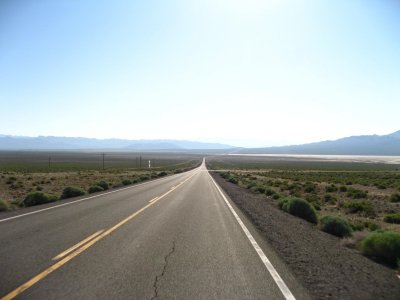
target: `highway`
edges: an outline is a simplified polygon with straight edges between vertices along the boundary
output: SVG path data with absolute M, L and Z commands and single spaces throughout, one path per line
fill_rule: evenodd
M 198 169 L 92 197 L 85 197 L 22 210 L 17 212 L 0 214 L 0 299 L 221 299 L 309 299 L 308 295 L 276 253 L 258 234 L 256 229 L 224 194 L 212 179 L 203 163 Z

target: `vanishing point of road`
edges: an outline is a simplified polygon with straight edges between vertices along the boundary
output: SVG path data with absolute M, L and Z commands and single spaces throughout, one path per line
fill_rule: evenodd
M 0 214 L 0 299 L 222 299 L 307 299 L 307 294 L 279 257 L 259 235 L 253 226 L 216 184 L 208 173 L 204 161 L 201 166 L 193 170 L 133 186 L 97 195 L 23 209 L 15 212 Z

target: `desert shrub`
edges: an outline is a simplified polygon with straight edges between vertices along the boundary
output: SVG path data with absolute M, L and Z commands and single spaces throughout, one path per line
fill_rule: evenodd
M 313 206 L 313 207 L 315 210 L 320 211 L 321 209 L 321 207 L 319 203 L 314 201 L 309 203 Z
M 364 227 L 371 231 L 375 231 L 375 230 L 379 229 L 379 225 L 378 225 L 372 221 L 368 220 L 363 222 L 364 226 Z
M 142 181 L 148 180 L 151 178 L 149 176 L 145 175 L 144 175 L 140 177 L 141 182 Z
M 23 187 L 23 183 L 21 181 L 15 182 L 14 180 L 14 182 L 10 184 L 10 189 L 11 189 L 15 190 Z
M 350 236 L 352 231 L 350 226 L 347 221 L 337 216 L 326 216 L 322 218 L 321 217 L 320 222 L 321 230 L 328 233 L 339 237 L 343 237 Z
M 352 188 L 348 188 L 347 192 L 347 196 L 352 198 L 355 199 L 367 198 L 367 194 L 368 192 Z
M 321 206 L 320 205 L 321 201 L 318 195 L 314 194 L 311 194 L 306 197 L 305 196 L 305 200 L 311 204 L 316 210 L 321 210 Z
M 7 211 L 9 208 L 9 206 L 5 200 L 1 199 L 0 200 L 0 212 L 5 211 Z
M 16 182 L 17 178 L 13 176 L 11 176 L 6 180 L 6 184 L 12 184 L 15 180 Z
M 376 223 L 375 223 L 369 220 L 365 221 L 364 221 L 352 223 L 349 224 L 353 230 L 354 231 L 361 231 L 365 229 L 367 229 L 370 231 L 374 231 L 380 228 L 379 227 Z
M 316 212 L 312 205 L 305 200 L 301 198 L 284 198 L 279 202 L 278 206 L 283 210 L 291 214 L 304 219 L 308 221 L 309 222 L 314 223 L 316 224 L 318 220 Z
M 276 200 L 280 198 L 280 195 L 276 193 L 272 195 L 272 197 L 275 201 Z
M 393 202 L 400 202 L 400 193 L 395 193 L 390 196 L 390 201 Z
M 312 193 L 316 191 L 316 185 L 310 182 L 306 182 L 304 186 L 304 192 L 308 193 Z
M 108 190 L 109 188 L 109 184 L 107 182 L 103 181 L 100 181 L 95 184 L 103 188 L 103 190 Z
M 282 182 L 278 180 L 277 181 L 273 181 L 271 185 L 273 185 L 275 187 L 280 187 L 282 184 Z
M 287 211 L 288 201 L 289 203 L 290 198 L 287 197 L 282 199 L 278 202 L 278 207 L 282 210 Z
M 230 177 L 228 181 L 234 184 L 238 184 L 238 180 L 234 177 L 231 177 L 231 179 Z
M 265 193 L 267 196 L 271 196 L 275 194 L 275 192 L 271 189 L 267 188 L 265 191 Z
M 78 187 L 70 187 L 72 186 L 64 188 L 63 193 L 62 191 L 61 199 L 65 199 L 79 196 L 84 195 L 85 195 L 85 191 L 82 188 Z
M 10 204 L 12 209 L 13 208 L 14 208 L 23 206 L 23 199 L 16 198 L 16 199 L 11 200 Z
M 383 189 L 382 190 L 387 188 L 385 184 L 380 183 L 380 184 L 377 185 L 378 190 L 379 189 Z
M 339 189 L 340 192 L 346 192 L 347 191 L 347 187 L 345 186 L 340 186 Z
M 335 203 L 337 202 L 337 198 L 333 196 L 330 194 L 326 194 L 324 197 L 324 201 L 330 203 L 334 204 Z
M 233 175 L 229 173 L 224 173 L 223 178 L 224 178 L 229 182 L 233 183 L 234 184 L 238 184 L 238 179 Z
M 361 250 L 363 254 L 376 260 L 380 262 L 386 263 L 396 268 L 400 259 L 400 233 L 388 231 L 377 231 L 369 234 L 361 243 Z
M 397 214 L 389 214 L 384 217 L 384 221 L 388 223 L 391 223 L 400 224 L 400 213 L 395 213 Z
M 360 231 L 364 230 L 365 227 L 363 223 L 357 222 L 355 223 L 349 223 L 349 224 L 353 231 Z
M 257 185 L 253 182 L 251 182 L 247 184 L 246 188 L 249 189 L 250 189 L 256 186 Z
M 337 192 L 338 190 L 338 189 L 335 185 L 331 184 L 333 185 L 327 186 L 325 187 L 325 191 L 328 192 Z
M 296 191 L 300 190 L 300 186 L 297 184 L 296 183 L 288 185 L 288 190 L 291 191 Z
M 256 192 L 263 194 L 264 194 L 266 190 L 265 187 L 261 186 L 257 186 L 255 190 L 256 190 Z
M 157 175 L 159 176 L 157 177 L 163 177 L 168 175 L 168 173 L 164 171 L 163 171 L 161 173 L 160 171 Z
M 32 192 L 25 197 L 22 203 L 25 207 L 31 206 L 53 202 L 58 200 L 58 198 L 56 195 L 44 193 L 42 192 Z
M 124 185 L 124 186 L 132 184 L 132 182 L 133 181 L 129 180 L 126 179 L 122 181 L 122 185 Z
M 97 192 L 104 191 L 104 190 L 101 186 L 97 185 L 93 186 L 92 186 L 88 189 L 88 193 L 93 193 Z
M 219 173 L 221 177 L 225 178 L 223 179 L 229 179 L 227 178 L 231 175 L 230 174 L 229 172 L 223 172 Z
M 304 192 L 307 193 L 311 193 L 315 192 L 315 187 L 311 186 L 305 186 L 304 188 Z
M 364 212 L 368 214 L 372 213 L 373 212 L 373 208 L 371 203 L 364 201 L 345 201 L 343 205 L 350 213 Z

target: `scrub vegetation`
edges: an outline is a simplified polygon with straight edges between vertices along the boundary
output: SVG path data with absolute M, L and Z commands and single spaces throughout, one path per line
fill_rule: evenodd
M 61 197 L 61 199 L 65 199 L 80 196 L 85 195 L 86 193 L 82 188 L 78 187 L 66 187 L 63 191 Z
M 336 216 L 325 216 L 320 219 L 320 224 L 321 230 L 330 234 L 340 237 L 344 237 L 351 236 L 352 229 L 346 220 L 340 217 Z
M 379 262 L 382 262 L 394 267 L 398 267 L 400 262 L 400 233 L 396 232 L 386 231 L 376 231 L 365 238 L 361 243 L 361 247 L 363 254 Z
M 22 206 L 26 206 L 27 207 L 42 204 L 53 202 L 58 200 L 60 198 L 59 197 L 53 194 L 46 193 L 42 192 L 32 192 L 25 197 L 21 203 Z
M 102 153 L 66 152 L 49 153 L 45 152 L 0 152 L 0 211 L 10 211 L 22 207 L 42 204 L 69 198 L 134 184 L 153 179 L 179 173 L 193 168 L 201 164 L 202 157 L 198 155 L 151 153 L 144 154 L 132 153 L 106 153 L 104 167 L 103 168 Z M 150 159 L 151 167 L 147 166 Z
M 398 165 L 377 164 L 369 163 L 320 162 L 310 161 L 287 161 L 283 159 L 261 159 L 257 161 L 252 158 L 245 158 L 215 157 L 208 160 L 208 167 L 215 170 L 228 181 L 255 194 L 260 195 L 284 211 L 318 225 L 319 229 L 325 232 L 341 238 L 347 238 L 347 245 L 380 262 L 384 262 L 397 267 L 397 259 L 393 253 L 400 255 L 397 244 L 400 234 L 400 173 Z M 361 232 L 364 238 L 356 239 L 351 237 L 357 232 Z
M 302 218 L 311 223 L 317 223 L 318 221 L 317 215 L 315 210 L 313 206 L 308 202 L 303 199 L 299 198 L 283 198 L 278 204 L 279 207 L 283 210 L 295 216 Z

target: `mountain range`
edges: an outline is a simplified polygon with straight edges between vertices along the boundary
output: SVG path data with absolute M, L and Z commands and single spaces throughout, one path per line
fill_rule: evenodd
M 330 140 L 320 142 L 298 145 L 274 147 L 254 148 L 241 148 L 219 143 L 209 143 L 181 140 L 137 140 L 115 139 L 100 139 L 76 137 L 56 137 L 50 136 L 28 137 L 20 136 L 0 135 L 0 150 L 95 150 L 100 149 L 104 150 L 149 151 L 177 151 L 200 150 L 218 150 L 224 152 L 242 154 L 298 154 L 321 155 L 400 155 L 400 130 L 387 135 L 367 135 L 347 137 L 332 141 Z
M 239 149 L 235 153 L 252 154 L 298 154 L 321 155 L 400 155 L 400 131 L 399 131 L 386 135 L 367 135 L 347 137 L 332 141 L 330 140 L 320 142 L 297 145 L 276 147 L 254 148 L 245 148 Z
M 137 140 L 115 139 L 100 139 L 76 137 L 65 137 L 43 136 L 36 137 L 14 136 L 0 135 L 0 150 L 87 150 L 100 149 L 104 150 L 108 149 L 113 150 L 139 150 L 143 151 L 160 150 L 206 150 L 213 149 L 217 150 L 234 148 L 233 146 L 216 143 L 208 143 L 180 140 Z

